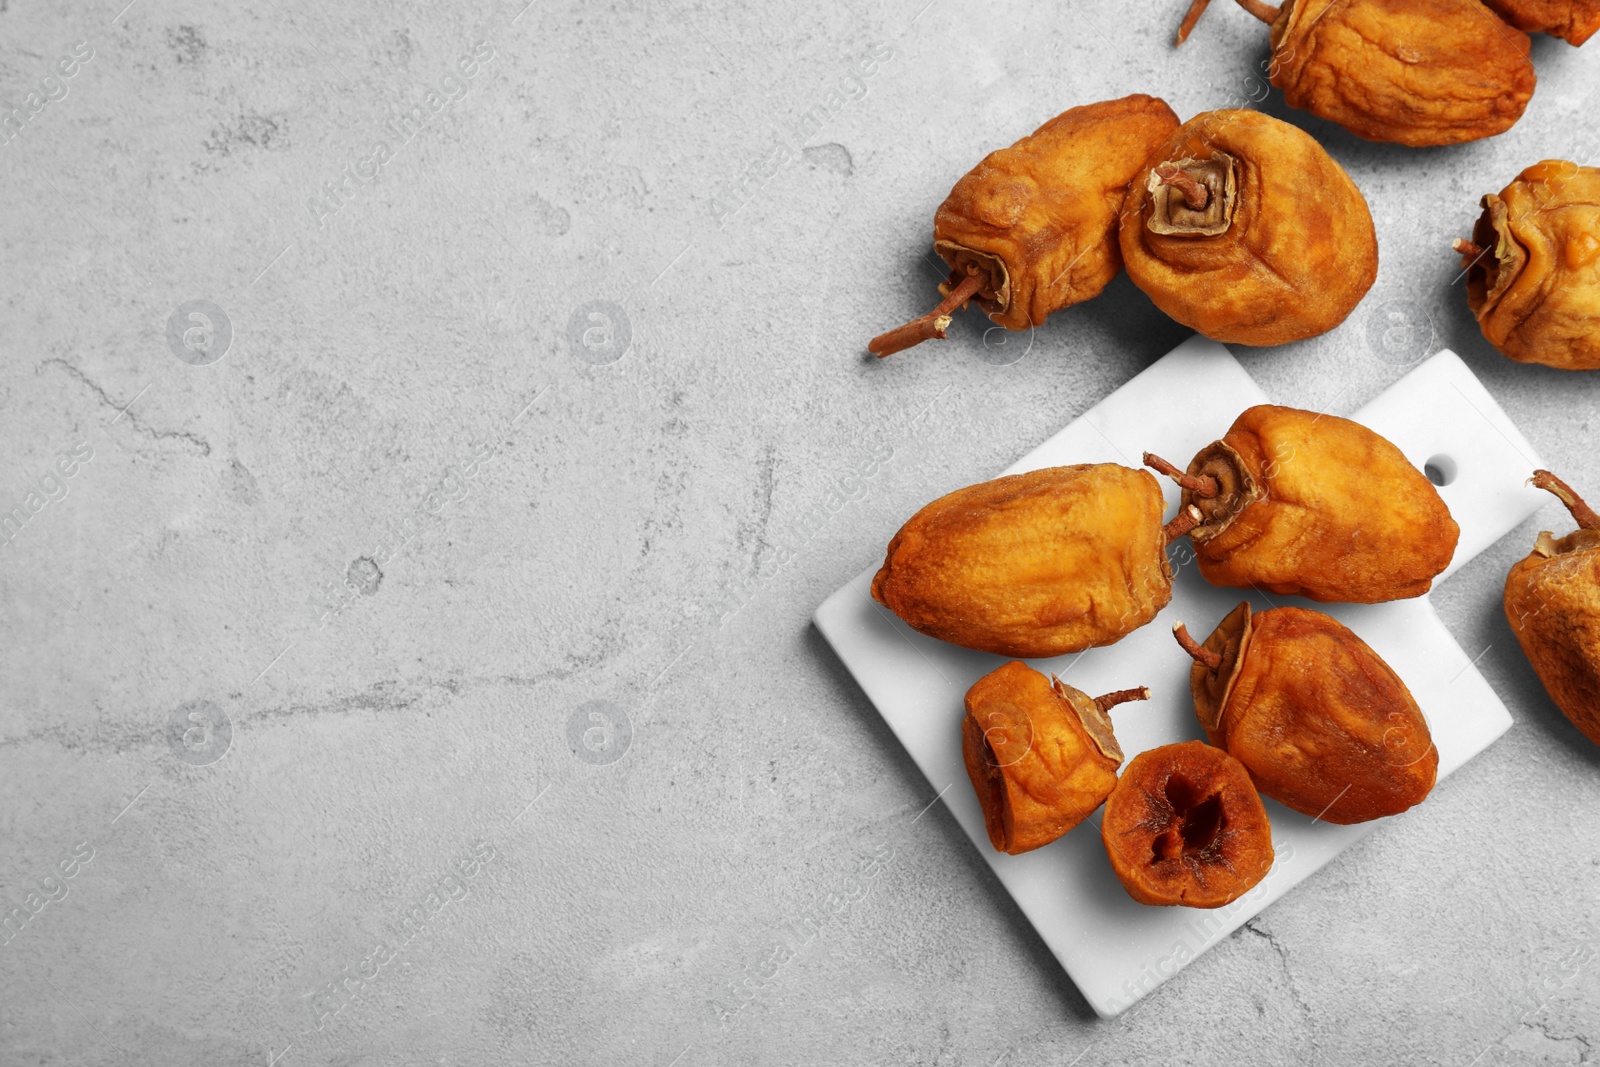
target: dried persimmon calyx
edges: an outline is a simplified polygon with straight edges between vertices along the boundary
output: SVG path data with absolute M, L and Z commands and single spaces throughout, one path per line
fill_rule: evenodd
M 1010 306 L 1012 300 L 1010 271 L 1001 257 L 967 247 L 951 240 L 935 240 L 934 249 L 951 267 L 950 275 L 937 289 L 947 299 L 966 277 L 976 277 L 981 281 L 972 299 L 990 313 L 1000 313 Z
M 1484 250 L 1475 244 L 1459 251 L 1472 254 L 1464 266 L 1468 271 L 1467 281 L 1469 297 L 1479 290 L 1478 301 L 1490 307 L 1520 274 L 1527 262 L 1527 253 L 1510 230 L 1508 205 L 1500 196 L 1492 193 L 1483 196 L 1483 219 L 1474 237 L 1488 236 L 1493 238 L 1490 247 Z M 1473 271 L 1479 262 L 1486 262 L 1483 270 Z M 1489 258 L 1483 261 L 1486 251 Z
M 1187 489 L 1186 502 L 1199 510 L 1202 521 L 1188 536 L 1198 544 L 1222 533 L 1239 514 L 1265 494 L 1264 486 L 1238 451 L 1223 439 L 1204 447 L 1192 460 L 1187 471 L 1181 473 L 1153 453 L 1145 453 L 1144 463 L 1171 476 Z
M 1249 647 L 1252 629 L 1252 609 L 1248 602 L 1241 602 L 1216 628 L 1203 644 L 1197 643 L 1181 621 L 1174 624 L 1173 633 L 1178 642 L 1197 663 L 1191 671 L 1191 692 L 1198 720 L 1209 735 L 1222 736 L 1222 718 Z
M 1147 181 L 1152 207 L 1146 225 L 1151 232 L 1168 235 L 1213 236 L 1225 233 L 1232 224 L 1237 192 L 1237 160 L 1227 153 L 1219 151 L 1207 159 L 1186 158 L 1159 165 L 1151 170 Z

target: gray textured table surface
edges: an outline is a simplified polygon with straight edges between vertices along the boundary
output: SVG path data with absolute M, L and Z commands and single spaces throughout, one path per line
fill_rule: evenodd
M 1565 527 L 1555 504 L 1435 593 L 1440 612 L 1510 707 L 1517 725 L 1419 808 L 1362 843 L 1117 1022 L 1097 1022 L 946 814 L 916 770 L 807 621 L 818 601 L 875 558 L 899 522 L 931 497 L 999 470 L 1186 336 L 1124 279 L 1007 351 L 988 349 L 970 316 L 942 343 L 880 364 L 863 359 L 865 338 L 929 306 L 931 211 L 966 168 L 1068 105 L 1140 91 L 1164 95 L 1181 115 L 1258 98 L 1265 31 L 1220 3 L 1181 52 L 1168 45 L 1180 4 L 820 4 L 793 11 L 673 2 L 346 5 L 0 1 L 0 103 L 26 118 L 0 145 L 4 508 L 42 502 L 0 552 L 0 896 L 15 914 L 0 946 L 0 1062 L 10 1064 L 522 1064 L 1570 1063 L 1600 1061 L 1600 757 L 1547 700 L 1499 613 L 1501 578 L 1541 526 Z M 1513 365 L 1484 344 L 1465 307 L 1448 241 L 1468 232 L 1478 199 L 1539 158 L 1600 156 L 1600 49 L 1535 38 L 1540 85 L 1524 121 L 1494 141 L 1441 151 L 1374 146 L 1297 113 L 1363 187 L 1380 230 L 1382 273 L 1369 298 L 1340 330 L 1285 350 L 1238 352 L 1273 397 L 1338 413 L 1354 410 L 1437 346 L 1461 352 L 1552 466 L 1600 495 L 1594 421 L 1600 378 Z

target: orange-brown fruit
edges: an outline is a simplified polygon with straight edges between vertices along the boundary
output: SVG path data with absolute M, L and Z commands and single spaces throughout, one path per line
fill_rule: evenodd
M 1581 45 L 1600 28 L 1600 0 L 1483 0 L 1487 5 L 1513 26 L 1527 32 L 1542 32 L 1565 39 L 1574 46 Z
M 1168 537 L 1161 522 L 1163 499 L 1159 485 L 1151 475 L 1112 463 L 1048 468 L 999 478 L 953 492 L 923 507 L 894 536 L 872 585 L 872 596 L 919 632 L 961 646 L 1015 658 L 1045 658 L 1112 643 L 1153 618 L 1171 599 L 1171 570 L 1165 550 Z
M 1530 555 L 1513 566 L 1507 576 L 1503 600 L 1506 617 L 1523 650 L 1552 700 L 1573 724 L 1592 741 L 1600 745 L 1600 517 L 1565 483 L 1547 470 L 1536 471 L 1532 483 L 1553 493 L 1565 503 L 1580 528 L 1558 539 L 1548 531 L 1541 532 Z
M 964 762 L 984 814 L 987 832 L 995 850 L 1018 855 L 1052 842 L 1080 823 L 1099 807 L 1115 786 L 1123 756 L 1106 713 L 1120 702 L 1149 699 L 1148 689 L 1123 690 L 1095 698 L 1014 660 L 978 680 L 967 693 L 962 728 Z
M 1287 0 L 1280 9 L 1262 0 L 1238 0 L 1240 6 L 1271 26 L 1270 82 L 1284 93 L 1285 103 L 1336 123 L 1365 139 L 1414 146 L 1446 145 L 1484 138 L 1506 131 L 1523 115 L 1536 84 L 1528 34 L 1507 24 L 1477 0 Z M 1180 45 L 1209 0 L 1195 0 L 1178 34 Z M 1554 6 L 1561 0 L 1532 0 Z
M 1201 647 L 1179 623 L 1174 634 L 1193 658 L 1191 686 L 1197 717 L 1212 743 L 1228 751 L 1246 767 L 1260 792 L 1295 810 L 1330 823 L 1351 824 L 1395 814 L 1423 801 L 1435 783 L 1438 758 L 1427 723 L 1406 686 L 1386 663 L 1353 632 L 1322 612 L 1288 606 L 1253 614 L 1248 603 L 1242 603 L 1222 621 Z
M 1229 904 L 1258 884 L 1272 866 L 1274 856 L 1269 819 L 1245 766 L 1222 750 L 1196 741 L 1161 746 L 1139 754 L 1129 763 L 1107 801 L 1102 821 L 1102 840 L 1114 873 L 1133 899 L 1143 904 L 1214 908 Z
M 1508 358 L 1570 370 L 1600 369 L 1600 169 L 1558 160 L 1548 160 L 1527 168 L 1498 195 L 1486 194 L 1472 240 L 1454 243 L 1467 271 L 1466 297 L 1486 339 Z
M 1154 148 L 1178 126 L 1177 116 L 1160 98 L 1137 94 L 1069 109 L 1009 147 L 991 153 L 956 184 L 935 215 L 934 249 L 950 265 L 950 277 L 939 289 L 947 299 L 928 314 L 874 339 L 868 349 L 882 358 L 933 337 L 943 338 L 953 312 L 972 299 L 998 324 L 1015 331 L 1043 324 L 1049 314 L 1097 295 L 1122 267 L 1114 232 L 1127 185 Z
M 1360 190 L 1338 164 L 1306 132 L 1256 111 L 1223 110 L 1203 113 L 1188 121 L 1160 146 L 1131 184 L 1120 223 L 1120 245 L 1129 276 L 1166 315 L 1214 340 L 1260 346 L 1285 344 L 1321 334 L 1343 322 L 1377 277 L 1378 249 L 1371 216 Z
M 1309 597 L 1317 601 L 1374 603 L 1423 595 L 1452 559 L 1460 530 L 1434 486 L 1391 442 L 1364 426 L 1339 417 L 1272 405 L 1259 405 L 1242 412 L 1222 439 L 1200 450 L 1184 473 L 1149 452 L 1144 460 L 1183 485 L 1183 504 L 1197 508 L 1204 520 L 1189 532 L 1202 575 L 1213 584 Z

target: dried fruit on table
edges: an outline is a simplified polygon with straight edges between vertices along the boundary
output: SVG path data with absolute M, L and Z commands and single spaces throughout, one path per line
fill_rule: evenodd
M 1364 426 L 1339 417 L 1272 405 L 1259 405 L 1243 411 L 1223 438 L 1201 449 L 1184 473 L 1157 455 L 1145 453 L 1145 461 L 1183 486 L 1183 505 L 1196 507 L 1202 519 L 1189 533 L 1202 575 L 1213 584 L 1308 597 L 1317 601 L 1372 603 L 1418 596 L 1430 590 L 1432 579 L 1450 564 L 1460 532 L 1434 485 L 1391 442 Z
M 1486 339 L 1510 359 L 1572 370 L 1600 369 L 1600 169 L 1552 159 L 1529 167 L 1497 195 L 1487 195 L 1471 241 L 1456 240 L 1454 248 L 1463 255 L 1468 303 Z
M 1180 516 L 1169 530 L 1162 525 L 1163 498 L 1159 484 L 1147 473 L 1110 463 L 1047 468 L 999 478 L 953 492 L 923 507 L 893 537 L 872 586 L 872 596 L 919 632 L 960 646 L 1016 658 L 1043 658 L 1109 644 L 1152 619 L 1171 599 L 1171 571 L 1165 544 L 1193 523 Z
M 1200 646 L 1179 622 L 1173 633 L 1192 658 L 1191 687 L 1197 717 L 1212 743 L 1225 749 L 1246 767 L 1260 792 L 1295 810 L 1330 823 L 1351 824 L 1395 814 L 1422 802 L 1435 783 L 1438 758 L 1427 723 L 1405 684 L 1365 642 L 1335 619 L 1313 610 L 1285 606 L 1253 614 L 1248 603 L 1241 603 Z
M 1600 28 L 1600 0 L 1483 0 L 1487 5 L 1513 26 L 1527 32 L 1542 32 L 1565 39 L 1574 46 L 1581 45 Z
M 868 349 L 882 357 L 945 334 L 952 313 L 974 299 L 997 324 L 1013 331 L 1043 324 L 1049 314 L 1097 295 L 1122 267 L 1114 231 L 1128 182 L 1156 147 L 1179 125 L 1175 113 L 1159 98 L 1138 94 L 1069 109 L 1012 146 L 991 153 L 956 184 L 935 215 L 934 248 L 950 267 L 949 278 L 939 289 L 946 299 L 927 315 L 873 339 Z
M 1240 6 L 1271 26 L 1270 82 L 1284 93 L 1285 103 L 1336 123 L 1365 139 L 1415 146 L 1445 145 L 1481 139 L 1506 131 L 1521 117 L 1532 95 L 1536 81 L 1527 34 L 1511 26 L 1477 0 L 1289 0 L 1279 8 L 1260 0 L 1238 0 Z M 1180 45 L 1208 1 L 1195 0 L 1179 32 Z
M 1254 111 L 1226 110 L 1204 113 L 1184 124 L 1153 154 L 1130 188 L 1120 227 L 1120 245 L 1129 276 L 1165 314 L 1215 340 L 1261 346 L 1283 344 L 1321 334 L 1342 322 L 1376 278 L 1378 249 L 1371 216 L 1359 188 L 1306 132 Z
M 1133 899 L 1143 904 L 1214 908 L 1233 902 L 1260 882 L 1272 866 L 1274 856 L 1269 819 L 1245 766 L 1222 750 L 1195 740 L 1146 750 L 1131 761 L 1106 802 L 1102 823 L 1102 840 L 1114 873 Z
M 1530 555 L 1513 566 L 1507 576 L 1503 602 L 1507 618 L 1523 650 L 1552 700 L 1573 724 L 1591 740 L 1600 745 L 1600 518 L 1569 486 L 1549 471 L 1536 471 L 1532 483 L 1553 493 L 1565 503 L 1580 528 L 1557 539 L 1549 531 L 1541 532 Z
M 1019 661 L 1011 661 L 978 680 L 967 693 L 962 728 L 964 762 L 983 811 L 988 834 L 995 850 L 1018 855 L 1052 842 L 1087 818 L 1112 792 L 1123 757 L 1106 712 L 1125 701 L 1149 699 L 1148 689 L 1122 690 L 1095 699 L 1053 677 L 1047 677 Z

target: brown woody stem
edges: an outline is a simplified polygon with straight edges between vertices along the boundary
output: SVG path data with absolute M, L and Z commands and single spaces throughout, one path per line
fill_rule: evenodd
M 1211 670 L 1215 671 L 1221 666 L 1222 658 L 1220 654 L 1206 649 L 1193 639 L 1181 621 L 1173 626 L 1174 635 L 1178 643 L 1193 659 L 1205 665 Z
M 1171 479 L 1182 488 L 1189 490 L 1199 497 L 1208 499 L 1216 497 L 1220 490 L 1216 479 L 1208 475 L 1197 476 L 1189 475 L 1161 457 L 1151 452 L 1144 452 L 1143 463 Z
M 883 358 L 934 338 L 943 339 L 951 320 L 951 314 L 978 293 L 985 281 L 981 274 L 971 274 L 930 312 L 899 327 L 873 338 L 868 345 L 869 351 Z
M 1182 195 L 1187 206 L 1196 211 L 1203 210 L 1209 202 L 1210 194 L 1206 186 L 1172 163 L 1162 163 L 1154 168 L 1154 172 L 1162 183 L 1176 187 Z
M 1540 469 L 1536 471 L 1529 483 L 1539 488 L 1547 490 L 1561 500 L 1581 529 L 1590 530 L 1600 529 L 1600 515 L 1591 508 L 1561 479 L 1549 471 Z
M 1270 25 L 1277 20 L 1281 12 L 1279 7 L 1257 0 L 1237 0 L 1240 6 L 1259 20 Z
M 1456 253 L 1474 260 L 1484 254 L 1484 249 L 1472 241 L 1466 239 L 1456 238 L 1452 244 L 1452 248 Z
M 1103 713 L 1116 706 L 1127 702 L 1148 700 L 1150 696 L 1149 690 L 1146 686 L 1114 692 L 1097 697 L 1094 702 L 1099 711 Z
M 1175 47 L 1180 46 L 1185 42 L 1209 4 L 1210 0 L 1194 0 L 1186 13 L 1177 33 Z
M 1190 505 L 1163 526 L 1165 543 L 1169 544 L 1178 538 L 1183 536 L 1204 522 L 1204 518 L 1197 507 Z

